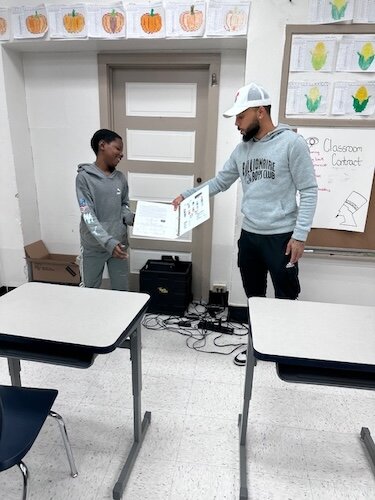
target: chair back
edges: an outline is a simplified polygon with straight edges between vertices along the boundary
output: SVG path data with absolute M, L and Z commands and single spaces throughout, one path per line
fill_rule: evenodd
M 37 437 L 47 417 L 57 395 L 57 390 L 10 386 L 0 385 L 0 397 L 2 408 L 2 422 L 1 426 L 2 430 L 0 444 L 0 471 L 5 470 L 20 462 L 29 450 Z
M 0 396 L 0 443 L 1 441 L 2 431 L 3 413 L 3 407 L 1 395 Z

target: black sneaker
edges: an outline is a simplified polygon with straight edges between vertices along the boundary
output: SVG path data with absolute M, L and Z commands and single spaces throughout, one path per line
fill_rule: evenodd
M 236 355 L 233 361 L 235 362 L 233 363 L 239 366 L 244 366 L 246 365 L 247 357 L 247 350 L 245 350 Z

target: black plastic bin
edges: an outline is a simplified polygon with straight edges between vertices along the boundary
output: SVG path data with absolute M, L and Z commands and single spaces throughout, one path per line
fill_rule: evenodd
M 150 293 L 151 299 L 148 308 L 148 312 L 155 313 L 177 315 L 183 315 L 192 299 L 192 263 L 179 260 L 163 256 L 161 260 L 148 260 L 144 267 L 140 271 L 140 292 Z

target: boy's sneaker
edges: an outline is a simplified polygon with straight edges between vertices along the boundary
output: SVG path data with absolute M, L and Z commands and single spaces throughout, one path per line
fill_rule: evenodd
M 245 350 L 236 355 L 233 361 L 235 362 L 233 363 L 239 366 L 244 366 L 246 365 L 247 357 L 247 350 Z

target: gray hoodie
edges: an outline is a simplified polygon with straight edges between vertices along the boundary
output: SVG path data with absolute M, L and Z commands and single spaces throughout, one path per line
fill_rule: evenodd
M 249 141 L 238 144 L 220 172 L 215 177 L 199 187 L 188 190 L 183 193 L 184 198 L 191 195 L 194 191 L 208 184 L 210 196 L 226 190 L 239 178 L 242 182 L 243 194 L 241 210 L 244 216 L 243 229 L 249 232 L 267 235 L 293 232 L 292 237 L 297 240 L 305 241 L 310 230 L 317 202 L 317 183 L 308 147 L 304 138 L 293 131 L 287 125 L 279 124 L 275 129 L 259 140 L 254 138 Z M 296 197 L 297 190 L 300 196 L 299 207 L 297 206 Z
M 115 170 L 108 176 L 94 164 L 78 164 L 78 173 L 76 179 L 76 193 L 81 212 L 80 232 L 81 244 L 84 250 L 94 253 L 104 249 L 111 255 L 116 245 L 120 243 L 126 247 L 128 246 L 127 231 L 127 225 L 132 225 L 135 215 L 129 210 L 128 187 L 127 181 L 122 172 Z

